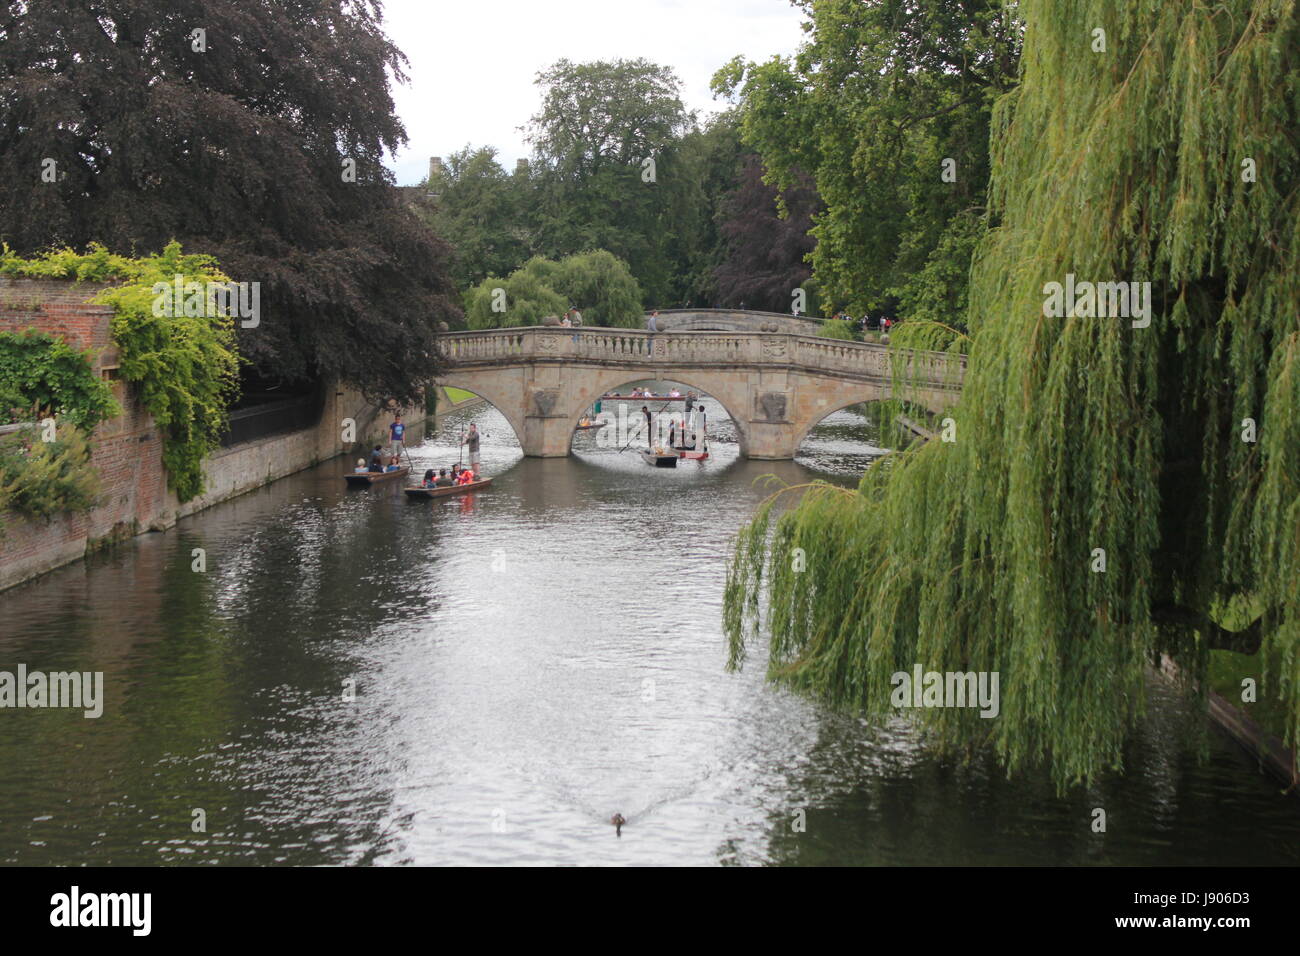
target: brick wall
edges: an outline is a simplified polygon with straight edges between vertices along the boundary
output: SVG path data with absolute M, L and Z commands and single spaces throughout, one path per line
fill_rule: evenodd
M 166 483 L 161 461 L 161 440 L 150 415 L 143 409 L 132 388 L 118 382 L 113 389 L 124 413 L 99 425 L 92 437 L 92 460 L 104 489 L 99 503 L 88 515 L 69 515 L 46 521 L 29 521 L 13 515 L 4 515 L 4 538 L 0 540 L 0 589 L 80 556 L 99 543 L 131 535 L 152 526 L 166 510 Z M 88 303 L 105 285 L 64 281 L 0 279 L 0 331 L 18 332 L 31 328 L 61 337 L 78 350 L 89 350 L 96 373 L 117 365 L 117 354 L 110 341 L 111 308 Z
M 46 521 L 30 521 L 11 514 L 0 515 L 4 533 L 0 541 L 0 591 L 78 558 L 101 545 L 147 531 L 167 529 L 182 517 L 353 449 L 343 447 L 341 423 L 346 416 L 358 421 L 358 437 L 386 438 L 386 424 L 356 392 L 343 388 L 329 388 L 322 418 L 315 428 L 280 435 L 218 451 L 205 465 L 207 494 L 182 505 L 167 488 L 160 433 L 131 385 L 117 381 L 113 388 L 123 414 L 98 426 L 92 438 L 92 461 L 103 487 L 100 501 L 88 515 L 69 515 Z M 90 349 L 92 365 L 98 373 L 117 366 L 117 353 L 110 340 L 111 309 L 87 302 L 106 286 L 101 284 L 0 278 L 0 331 L 15 332 L 33 328 L 61 337 L 80 350 Z M 407 409 L 404 417 L 411 426 L 424 420 L 423 409 Z

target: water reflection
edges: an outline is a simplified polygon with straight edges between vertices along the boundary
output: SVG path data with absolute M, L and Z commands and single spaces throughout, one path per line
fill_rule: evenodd
M 1186 708 L 1160 694 L 1129 751 L 1128 774 L 1058 799 L 1040 773 L 1009 779 L 985 761 L 962 767 L 933 759 L 902 724 L 874 729 L 766 686 L 756 669 L 728 675 L 719 626 L 724 569 L 734 530 L 766 492 L 754 480 L 772 472 L 793 483 L 817 476 L 848 483 L 882 438 L 854 411 L 839 412 L 808 439 L 799 462 L 745 462 L 721 413 L 710 413 L 713 460 L 666 471 L 579 436 L 571 459 L 525 460 L 505 420 L 487 407 L 464 411 L 410 452 L 418 470 L 455 461 L 460 428 L 473 417 L 485 433 L 481 457 L 492 488 L 467 497 L 411 502 L 395 488 L 347 492 L 334 461 L 0 596 L 0 667 L 104 670 L 106 715 L 95 722 L 66 711 L 6 711 L 0 746 L 0 860 L 9 863 L 782 863 L 1087 863 L 1296 862 L 1300 813 L 1232 747 L 1212 736 L 1205 766 L 1170 742 Z M 1107 835 L 1091 834 L 1089 809 L 1102 804 L 1111 816 Z M 606 821 L 617 810 L 629 820 L 618 839 Z M 193 548 L 206 549 L 207 571 L 191 571 Z M 196 809 L 206 816 L 207 832 L 193 831 Z

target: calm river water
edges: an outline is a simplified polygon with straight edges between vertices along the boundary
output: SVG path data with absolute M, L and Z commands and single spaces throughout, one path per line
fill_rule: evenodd
M 104 671 L 107 703 L 99 720 L 57 710 L 0 710 L 0 862 L 11 864 L 1291 864 L 1300 862 L 1300 807 L 1214 731 L 1203 764 L 1173 741 L 1189 717 L 1181 703 L 1159 696 L 1130 750 L 1127 772 L 1060 799 L 1040 774 L 1007 779 L 992 766 L 956 767 L 930 757 L 902 723 L 877 730 L 764 684 L 761 665 L 726 673 L 720 614 L 725 564 L 734 532 L 764 494 L 753 480 L 772 472 L 791 482 L 820 476 L 851 483 L 867 461 L 870 424 L 853 412 L 839 412 L 813 433 L 796 463 L 739 460 L 724 413 L 713 405 L 714 461 L 661 471 L 582 435 L 569 460 L 525 460 L 505 420 L 491 408 L 459 413 L 412 453 L 419 467 L 453 461 L 460 426 L 472 416 L 486 432 L 482 460 L 494 487 L 464 500 L 408 502 L 396 487 L 347 492 L 337 460 L 184 520 L 178 525 L 0 595 L 0 669 Z M 1091 833 L 1091 808 L 1107 808 L 1108 833 Z M 620 839 L 606 820 L 617 810 L 629 820 Z M 206 549 L 207 571 L 191 571 L 194 548 Z

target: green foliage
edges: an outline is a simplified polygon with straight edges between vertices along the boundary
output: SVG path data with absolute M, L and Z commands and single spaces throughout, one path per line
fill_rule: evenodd
M 466 147 L 447 158 L 442 172 L 423 189 L 437 198 L 420 197 L 415 206 L 419 216 L 454 248 L 454 278 L 468 308 L 471 290 L 489 277 L 508 276 L 536 255 L 554 261 L 599 248 L 628 264 L 642 298 L 635 307 L 735 303 L 746 296 L 720 296 L 715 271 L 727 255 L 719 227 L 734 218 L 726 201 L 737 184 L 742 151 L 735 111 L 726 111 L 701 124 L 681 107 L 679 81 L 670 69 L 640 60 L 584 63 L 559 62 L 538 76 L 544 103 L 529 128 L 535 152 L 527 166 L 509 172 L 500 166 L 494 149 Z M 766 259 L 787 245 L 763 233 L 751 241 Z M 807 275 L 800 250 L 784 257 Z M 764 215 L 776 220 L 771 195 L 764 195 Z M 748 277 L 749 262 L 737 262 L 734 272 Z M 786 302 L 791 284 L 777 276 Z M 748 232 L 748 224 L 733 223 L 737 232 Z M 806 222 L 797 237 L 806 243 Z
M 807 0 L 809 39 L 795 57 L 752 64 L 737 58 L 715 74 L 714 90 L 739 98 L 745 143 L 759 150 L 772 183 L 787 189 L 803 171 L 812 175 L 825 206 L 812 231 L 818 243 L 810 259 L 825 300 L 843 304 L 854 314 L 898 308 L 900 315 L 961 323 L 972 251 L 983 228 L 992 102 L 1015 82 L 1020 29 L 1008 7 L 996 0 L 959 4 L 938 0 L 907 4 L 892 0 Z
M 84 256 L 63 248 L 25 261 L 4 248 L 0 269 L 6 275 L 96 281 L 118 280 L 118 284 L 101 292 L 95 301 L 113 306 L 112 336 L 120 351 L 122 377 L 138 386 L 142 401 L 164 434 L 163 454 L 169 485 L 184 502 L 203 492 L 202 460 L 218 446 L 228 423 L 227 408 L 238 388 L 238 362 L 232 318 L 223 315 L 199 316 L 156 314 L 183 310 L 155 309 L 155 283 L 170 287 L 178 274 L 184 282 L 228 282 L 209 255 L 184 255 L 178 242 L 171 242 L 160 254 L 131 259 L 109 254 L 102 246 L 92 246 Z
M 542 108 L 530 121 L 529 138 L 535 149 L 533 169 L 534 248 L 553 258 L 604 248 L 628 264 L 647 300 L 662 304 L 679 293 L 674 278 L 678 250 L 692 245 L 700 209 L 691 199 L 702 173 L 700 151 L 683 156 L 683 138 L 694 126 L 680 99 L 681 82 L 671 69 L 642 59 L 575 63 L 562 58 L 536 78 L 542 93 Z
M 611 327 L 640 327 L 645 316 L 640 306 L 640 288 L 625 263 L 603 249 L 571 256 L 560 261 L 552 281 L 553 287 L 581 312 L 584 324 Z
M 853 325 L 843 319 L 828 319 L 823 322 L 819 328 L 817 334 L 824 337 L 845 340 L 857 340 L 859 336 Z
M 356 0 L 137 0 L 108 4 L 57 1 L 6 3 L 0 19 L 0 68 L 5 122 L 0 123 L 0 238 L 26 257 L 56 246 L 82 249 L 94 241 L 123 253 L 161 249 L 174 238 L 188 251 L 209 254 L 231 275 L 260 285 L 263 322 L 237 330 L 240 352 L 262 378 L 292 384 L 342 380 L 373 398 L 414 404 L 440 370 L 439 326 L 460 323 L 448 266 L 450 251 L 410 209 L 410 195 L 396 187 L 385 160 L 402 149 L 408 138 L 394 107 L 393 86 L 406 82 L 406 58 L 384 31 L 382 3 Z M 89 280 L 105 277 L 104 263 L 66 253 Z M 201 24 L 210 42 L 206 52 L 196 53 L 187 38 Z M 69 274 L 56 257 L 43 264 L 54 274 Z M 46 169 L 57 172 L 52 183 L 38 179 Z
M 87 354 L 79 354 L 62 340 L 34 330 L 15 334 L 0 332 L 0 422 L 20 419 L 13 412 L 35 409 L 89 430 L 105 419 L 120 414 L 110 386 L 95 375 Z
M 813 695 L 878 716 L 892 714 L 890 675 L 898 670 L 997 671 L 1001 682 L 1001 715 L 988 721 L 956 707 L 909 711 L 941 750 L 991 746 L 1010 770 L 1045 762 L 1060 787 L 1122 767 L 1123 745 L 1146 699 L 1146 667 L 1166 652 L 1203 685 L 1210 649 L 1229 649 L 1256 634 L 1275 671 L 1289 742 L 1300 740 L 1300 286 L 1300 23 L 1295 6 L 1268 0 L 1238 0 L 1207 6 L 1183 0 L 1148 5 L 1108 0 L 1088 6 L 1028 0 L 1017 7 L 1026 22 L 1023 81 L 993 113 L 992 228 L 973 259 L 968 317 L 969 363 L 960 403 L 944 413 L 956 422 L 956 439 L 886 458 L 868 471 L 856 496 L 811 489 L 799 505 L 773 521 L 770 506 L 740 536 L 728 583 L 725 621 L 737 663 L 764 623 L 770 628 L 770 674 Z M 1094 281 L 1151 281 L 1153 316 L 1147 329 L 1124 319 L 1044 316 L 1044 285 L 1069 273 Z M 1259 613 L 1244 628 L 1219 624 L 1215 610 L 1246 599 Z M 1086 25 L 1107 23 L 1108 53 L 1093 54 Z M 794 548 L 806 549 L 806 572 L 790 570 Z M 1257 181 L 1243 177 L 1243 156 L 1258 163 Z M 1243 420 L 1257 424 L 1257 441 L 1243 440 Z
M 100 491 L 98 478 L 90 462 L 90 448 L 84 432 L 65 420 L 56 427 L 57 440 L 50 442 L 39 441 L 37 429 L 27 429 L 0 439 L 0 512 L 11 511 L 29 518 L 48 518 L 61 513 L 90 511 Z
M 467 326 L 472 330 L 537 325 L 548 315 L 559 316 L 568 309 L 568 300 L 543 280 L 538 264 L 547 261 L 534 259 L 505 279 L 490 276 L 465 295 L 465 310 Z M 494 306 L 502 307 L 505 311 L 497 311 Z M 498 291 L 503 290 L 504 299 Z
M 639 327 L 643 319 L 638 286 L 626 264 L 607 252 L 599 250 L 567 257 L 557 263 L 537 256 L 504 280 L 490 277 L 466 294 L 466 320 L 471 329 L 536 325 L 546 316 L 561 316 L 573 305 L 582 313 L 584 325 Z M 493 304 L 503 300 L 494 293 L 498 288 L 505 291 L 505 311 L 493 311 Z
M 467 146 L 449 157 L 441 174 L 426 184 L 427 190 L 436 194 L 436 200 L 419 206 L 418 211 L 435 233 L 450 244 L 454 252 L 453 275 L 462 293 L 490 276 L 504 275 L 518 268 L 529 258 L 528 245 L 530 233 L 526 217 L 529 188 L 526 175 L 509 175 L 497 161 L 495 148 L 489 147 L 474 149 Z

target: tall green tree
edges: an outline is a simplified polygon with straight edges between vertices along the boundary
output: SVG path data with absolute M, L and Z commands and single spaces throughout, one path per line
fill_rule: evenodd
M 671 297 L 673 274 L 668 194 L 661 184 L 684 171 L 676 166 L 680 140 L 691 124 L 680 99 L 680 81 L 671 69 L 642 59 L 575 63 L 563 58 L 536 78 L 543 92 L 543 106 L 530 122 L 529 138 L 534 148 L 538 194 L 535 248 L 552 259 L 593 249 L 605 249 L 628 263 L 649 301 L 659 302 Z
M 993 101 L 1015 83 L 1021 29 L 1010 8 L 999 0 L 797 0 L 808 16 L 809 39 L 795 56 L 756 64 L 736 58 L 715 75 L 714 90 L 739 99 L 745 142 L 760 152 L 772 182 L 783 189 L 794 185 L 801 170 L 812 175 L 825 207 L 814 225 L 813 275 L 825 299 L 845 305 L 856 314 L 897 307 L 904 316 L 952 323 L 965 313 L 967 280 L 972 251 L 983 230 L 988 176 L 989 119 Z
M 100 242 L 122 254 L 158 252 L 174 237 L 190 252 L 211 254 L 233 280 L 261 283 L 260 325 L 239 330 L 239 351 L 266 373 L 293 378 L 336 376 L 377 396 L 412 400 L 437 368 L 435 337 L 438 322 L 455 316 L 446 245 L 432 236 L 400 199 L 382 159 L 406 141 L 390 95 L 390 78 L 403 82 L 405 58 L 382 31 L 380 3 L 369 0 L 114 0 L 46 0 L 0 6 L 0 238 L 20 253 Z
M 885 460 L 868 471 L 857 494 L 821 487 L 779 519 L 768 549 L 769 508 L 742 533 L 728 585 L 726 619 L 738 663 L 765 611 L 772 675 L 834 703 L 887 715 L 897 670 L 999 672 L 1001 713 L 991 721 L 961 707 L 910 710 L 943 748 L 991 745 L 1011 769 L 1046 761 L 1061 786 L 1122 767 L 1124 743 L 1144 703 L 1146 668 L 1167 653 L 1200 683 L 1212 648 L 1263 652 L 1277 662 L 1291 743 L 1300 738 L 1300 120 L 1300 17 L 1294 4 L 1275 0 L 1167 1 L 1157 4 L 1025 0 L 1017 6 L 1026 22 L 1022 83 L 996 105 L 992 130 L 994 227 L 980 244 L 972 279 L 969 363 L 951 437 Z M 1085 298 L 1061 315 L 1044 301 L 1072 273 L 1081 281 L 1151 283 L 1149 313 L 1099 319 Z M 802 574 L 790 571 L 795 548 L 805 549 Z
M 447 241 L 454 253 L 453 274 L 458 288 L 465 290 L 491 275 L 505 275 L 518 268 L 529 258 L 530 231 L 526 217 L 526 178 L 507 172 L 496 159 L 494 147 L 466 147 L 448 157 L 441 173 L 425 183 L 428 190 L 436 194 L 436 199 L 420 207 L 421 214 L 434 233 Z

